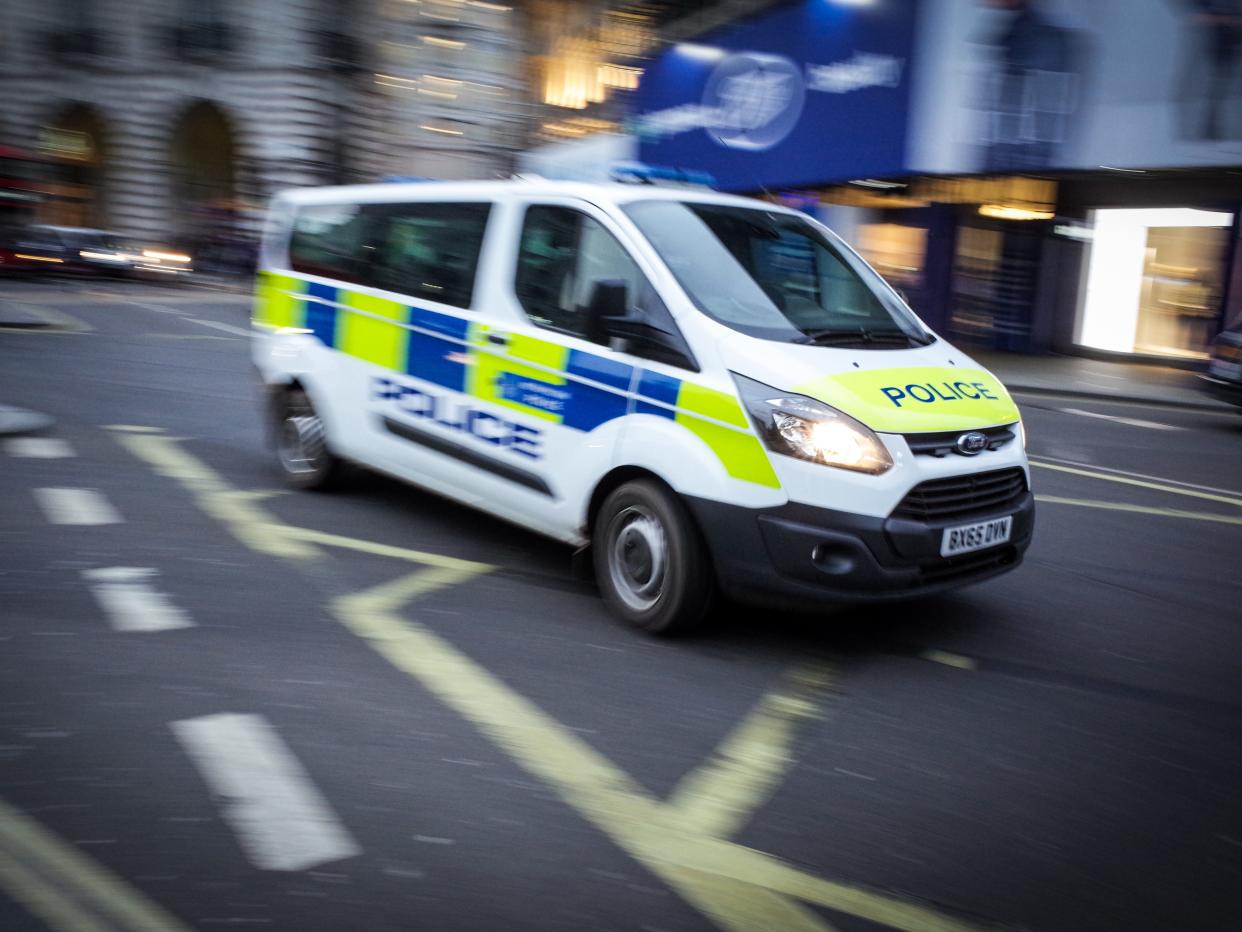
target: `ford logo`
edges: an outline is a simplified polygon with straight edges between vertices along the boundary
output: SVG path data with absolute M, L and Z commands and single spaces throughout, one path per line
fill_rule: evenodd
M 974 456 L 986 449 L 988 445 L 988 437 L 983 433 L 976 431 L 972 431 L 959 436 L 954 445 L 956 451 L 963 455 Z

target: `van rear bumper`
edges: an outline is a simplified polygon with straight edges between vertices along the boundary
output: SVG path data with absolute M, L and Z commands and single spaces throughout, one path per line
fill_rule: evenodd
M 857 515 L 793 502 L 773 508 L 753 509 L 705 499 L 686 497 L 686 501 L 704 533 L 714 558 L 719 585 L 728 595 L 745 601 L 776 598 L 785 607 L 796 608 L 819 604 L 893 601 L 948 590 L 996 576 L 1018 566 L 1033 537 L 1035 497 L 1028 491 L 1015 502 L 999 510 L 936 523 Z M 1006 516 L 1013 515 L 1012 539 L 1004 545 L 950 558 L 940 557 L 940 545 L 944 529 Z

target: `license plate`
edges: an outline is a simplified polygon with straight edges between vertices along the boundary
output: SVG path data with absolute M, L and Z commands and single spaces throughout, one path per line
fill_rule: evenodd
M 979 550 L 1005 543 L 1010 539 L 1013 517 L 1007 517 L 944 529 L 940 551 L 942 558 Z

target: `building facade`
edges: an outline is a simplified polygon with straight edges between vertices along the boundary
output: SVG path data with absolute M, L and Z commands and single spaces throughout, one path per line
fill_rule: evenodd
M 260 207 L 273 191 L 292 186 L 376 180 L 388 174 L 483 178 L 508 170 L 523 140 L 525 113 L 521 80 L 523 29 L 511 6 L 477 0 L 263 0 L 50 0 L 44 4 L 0 0 L 0 142 L 54 159 L 58 176 L 42 219 L 111 229 L 144 240 L 190 244 L 225 227 L 253 236 Z

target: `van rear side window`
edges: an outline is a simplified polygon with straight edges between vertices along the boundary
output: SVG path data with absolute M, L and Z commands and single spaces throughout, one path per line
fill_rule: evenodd
M 300 209 L 296 217 L 289 247 L 290 265 L 293 271 L 381 289 L 462 308 L 470 307 L 480 251 L 490 209 L 488 203 L 398 203 L 354 205 L 314 205 Z
M 296 217 L 289 247 L 291 269 L 297 272 L 329 278 L 351 283 L 360 283 L 366 234 L 367 219 L 358 205 L 315 205 L 300 209 Z

